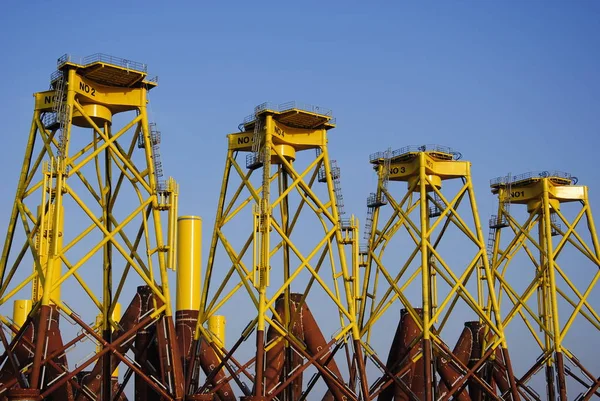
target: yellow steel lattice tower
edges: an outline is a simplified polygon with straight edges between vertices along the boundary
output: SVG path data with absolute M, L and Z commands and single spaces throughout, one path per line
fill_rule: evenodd
M 378 175 L 378 190 L 369 196 L 365 238 L 369 242 L 361 252 L 361 265 L 365 268 L 358 313 L 362 339 L 375 349 L 371 359 L 384 375 L 371 385 L 371 400 L 440 400 L 457 399 L 463 401 L 481 399 L 519 399 L 517 387 L 513 377 L 497 303 L 493 289 L 492 277 L 475 201 L 469 162 L 460 160 L 460 154 L 444 146 L 424 145 L 371 154 L 370 161 Z M 389 343 L 391 322 L 398 323 L 397 311 L 394 307 L 400 304 L 404 308 L 390 349 L 381 345 Z M 393 182 L 407 182 L 407 191 L 398 196 Z M 459 337 L 455 347 L 452 351 L 448 343 L 455 341 Z M 387 362 L 381 357 L 389 349 Z
M 0 388 L 2 392 L 18 385 L 23 396 L 71 400 L 112 399 L 111 375 L 120 362 L 167 400 L 182 398 L 183 384 L 180 367 L 169 362 L 179 358 L 172 346 L 160 347 L 161 368 L 151 378 L 124 354 L 131 348 L 139 328 L 157 327 L 157 341 L 161 345 L 175 343 L 167 273 L 167 267 L 173 267 L 175 226 L 177 207 L 177 185 L 171 178 L 163 182 L 159 151 L 160 134 L 147 119 L 148 91 L 157 86 L 157 80 L 148 78 L 145 64 L 100 54 L 79 59 L 66 55 L 58 59 L 58 69 L 51 77 L 51 90 L 34 94 L 34 112 L 0 265 L 0 302 L 3 323 L 17 332 L 10 346 L 4 343 L 6 354 L 12 362 L 0 369 Z M 33 309 L 21 328 L 12 324 L 3 306 L 28 293 L 32 293 Z M 119 322 L 111 318 L 118 303 L 134 298 Z M 152 296 L 150 305 L 142 305 L 134 285 L 144 285 Z M 88 356 L 81 341 L 86 338 L 95 341 Z M 92 372 L 81 382 L 75 378 L 85 369 Z M 161 214 L 168 214 L 168 224 L 161 223 Z M 98 325 L 93 323 L 97 314 L 103 316 Z M 70 360 L 70 370 L 67 355 L 75 355 L 79 360 Z M 58 325 L 60 315 L 66 317 L 60 329 Z
M 361 355 L 356 324 L 354 299 L 356 280 L 355 272 L 346 260 L 346 251 L 352 251 L 352 261 L 357 260 L 358 251 L 356 233 L 358 223 L 355 218 L 340 219 L 343 203 L 339 181 L 340 171 L 330 159 L 327 144 L 327 131 L 335 126 L 330 110 L 291 102 L 280 105 L 262 104 L 240 126 L 241 132 L 228 135 L 228 151 L 209 253 L 196 336 L 197 366 L 201 365 L 207 376 L 206 382 L 197 386 L 196 394 L 215 393 L 221 400 L 234 400 L 233 389 L 236 385 L 247 400 L 277 399 L 282 400 L 317 399 L 314 394 L 308 395 L 319 377 L 323 377 L 326 387 L 317 383 L 314 391 L 326 392 L 325 400 L 357 399 L 355 387 L 361 387 L 364 395 L 367 391 L 365 380 L 343 378 L 353 364 L 359 364 L 357 372 L 362 372 L 362 358 L 352 359 L 353 354 Z M 217 314 L 226 317 L 229 324 L 227 338 L 234 342 L 221 347 L 206 327 L 207 321 Z M 301 378 L 308 372 L 316 374 L 308 384 Z M 243 319 L 248 326 L 231 326 Z M 255 342 L 247 340 L 255 330 Z
M 547 399 L 564 401 L 568 399 L 586 400 L 600 396 L 598 372 L 592 373 L 585 367 L 596 362 L 597 358 L 584 354 L 575 355 L 575 349 L 584 344 L 586 349 L 596 349 L 599 343 L 591 341 L 598 338 L 600 327 L 600 317 L 594 306 L 599 304 L 592 296 L 600 275 L 600 249 L 588 197 L 588 187 L 576 185 L 577 179 L 566 173 L 545 171 L 497 178 L 491 181 L 492 192 L 499 197 L 499 213 L 490 219 L 490 245 L 500 300 L 505 315 L 503 324 L 509 329 L 517 324 L 524 324 L 529 335 L 519 331 L 519 341 L 525 344 L 525 339 L 531 339 L 541 350 L 521 365 L 527 370 L 518 380 L 524 384 L 530 383 L 538 371 L 545 370 L 545 388 L 541 384 L 537 391 L 546 392 Z M 511 205 L 526 205 L 526 212 L 521 219 L 517 207 Z M 528 386 L 526 390 L 534 399 L 539 395 Z M 571 391 L 567 392 L 567 383 Z

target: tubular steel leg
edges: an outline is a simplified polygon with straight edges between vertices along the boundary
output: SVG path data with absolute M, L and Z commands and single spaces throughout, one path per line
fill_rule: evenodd
M 556 399 L 555 389 L 554 376 L 554 370 L 552 366 L 551 365 L 547 365 L 545 369 L 546 381 L 547 393 L 547 397 L 548 401 L 555 401 Z
M 467 366 L 471 357 L 474 340 L 474 334 L 470 327 L 465 324 L 465 327 L 462 332 L 453 351 L 456 358 L 462 363 Z M 447 392 L 449 387 L 450 387 L 460 378 L 461 374 L 451 367 L 450 361 L 441 356 L 437 358 L 436 366 L 442 380 L 438 388 L 442 392 Z M 466 390 L 461 390 L 455 394 L 454 399 L 458 401 L 470 401 L 473 399 Z
M 254 395 L 260 397 L 264 396 L 264 385 L 263 381 L 264 369 L 264 356 L 265 352 L 264 341 L 264 330 L 257 330 L 256 341 L 257 348 L 256 357 L 256 363 L 255 384 L 255 388 Z
M 425 390 L 424 393 L 424 401 L 433 401 L 433 382 L 432 377 L 431 354 L 431 339 L 423 339 L 423 351 L 424 379 Z
M 111 354 L 107 352 L 102 359 L 102 374 L 101 399 L 104 401 L 112 401 L 112 383 Z M 110 344 L 112 341 L 112 334 L 110 329 L 103 331 L 103 337 L 106 342 Z
M 520 401 L 520 398 L 518 390 L 516 381 L 512 367 L 512 363 L 510 358 L 509 353 L 507 348 L 502 348 L 503 357 L 504 361 L 504 365 L 506 368 L 509 382 L 511 390 L 512 400 L 515 401 Z
M 567 397 L 564 366 L 563 353 L 561 352 L 555 352 L 556 360 L 556 366 L 558 381 L 559 396 L 560 401 L 567 401 Z
M 361 392 L 362 390 L 363 399 L 368 399 L 369 392 L 367 379 L 366 374 L 361 347 L 360 340 L 354 340 L 354 347 L 356 356 L 355 360 L 357 361 L 358 366 L 358 370 L 360 374 Z
M 41 304 L 37 321 L 34 354 L 32 372 L 30 382 L 31 389 L 39 389 L 40 383 L 41 363 L 44 352 L 43 353 L 46 337 L 47 321 L 49 316 L 50 306 Z

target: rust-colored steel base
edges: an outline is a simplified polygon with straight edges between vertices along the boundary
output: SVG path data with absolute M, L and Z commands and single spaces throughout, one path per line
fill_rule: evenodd
M 211 401 L 215 400 L 214 395 L 212 394 L 196 394 L 192 395 L 188 395 L 185 397 L 185 401 Z
M 215 388 L 220 382 L 219 388 L 215 391 L 221 401 L 237 401 L 230 383 L 220 383 L 227 377 L 223 368 L 216 372 L 213 371 L 220 365 L 220 360 L 213 347 L 216 344 L 209 344 L 205 338 L 201 336 L 199 347 L 200 359 L 199 359 L 201 367 L 204 372 L 209 379 L 210 384 Z M 191 348 L 195 348 L 195 344 Z
M 176 312 L 175 325 L 176 329 L 177 341 L 181 355 L 181 363 L 184 373 L 184 377 L 187 377 L 186 373 L 192 356 L 192 345 L 195 333 L 196 324 L 198 316 L 198 311 L 194 310 L 181 310 Z
M 135 362 L 142 367 L 143 371 L 156 377 L 159 377 L 159 359 L 155 341 L 156 329 L 155 325 L 150 325 L 137 331 L 134 342 Z M 155 391 L 151 387 L 141 376 L 136 374 L 134 378 L 135 397 L 135 401 L 156 401 L 160 400 L 160 395 Z M 153 297 L 151 289 L 147 286 L 141 286 L 137 288 L 136 299 L 139 299 L 139 316 L 146 316 L 154 307 Z
M 484 399 L 484 394 L 493 394 L 496 385 L 501 392 L 507 395 L 502 399 L 518 401 L 519 397 L 515 386 L 510 379 L 512 372 L 507 350 L 500 348 L 489 350 L 483 355 L 484 326 L 478 321 L 466 323 L 453 351 L 451 351 L 443 344 L 434 345 L 431 341 L 424 340 L 418 326 L 407 310 L 402 309 L 400 319 L 391 347 L 385 369 L 403 383 L 391 382 L 392 378 L 387 376 L 382 383 L 383 389 L 379 394 L 378 401 L 395 401 L 449 399 L 460 401 L 480 401 Z M 437 374 L 442 379 L 436 386 L 433 381 Z M 465 376 L 465 368 L 474 372 Z M 412 362 L 419 354 L 423 354 L 416 362 Z M 420 309 L 414 309 L 417 314 L 423 313 Z
M 36 376 L 38 382 L 43 380 L 43 385 L 46 386 L 69 370 L 65 354 L 61 353 L 44 364 L 42 361 L 45 356 L 53 354 L 57 350 L 63 349 L 63 343 L 59 325 L 59 312 L 55 306 L 41 306 L 36 316 L 27 320 L 14 338 L 9 347 L 15 360 L 18 364 L 19 371 L 30 363 L 37 362 L 39 367 Z M 55 390 L 54 397 L 61 400 L 70 401 L 74 399 L 73 387 L 71 382 L 67 382 Z M 6 363 L 0 373 L 0 384 L 13 382 L 17 376 L 11 363 Z M 37 343 L 42 343 L 40 355 L 34 355 Z M 30 389 L 13 389 L 16 390 L 35 390 L 34 386 Z M 31 385 L 31 375 L 28 381 Z M 45 374 L 39 374 L 43 370 Z M 17 391 L 15 394 L 22 394 Z
M 405 308 L 400 311 L 400 320 L 397 327 L 388 356 L 386 367 L 390 372 L 396 375 L 404 368 L 409 368 L 399 379 L 406 384 L 406 387 L 412 389 L 417 366 L 412 362 L 412 358 L 420 352 L 422 346 L 421 341 L 415 342 L 417 338 L 421 335 L 421 331 L 415 321 Z M 406 401 L 410 400 L 409 394 L 400 386 L 394 383 L 384 389 L 378 397 L 378 401 L 390 401 L 395 400 Z M 422 315 L 422 309 L 415 309 L 416 313 Z M 422 379 L 423 373 L 419 371 L 418 375 Z M 424 369 L 422 363 L 418 368 Z M 422 393 L 423 386 L 421 383 L 420 388 Z
M 289 295 L 289 303 L 290 319 L 288 323 L 282 321 L 278 322 L 288 329 L 297 340 L 304 341 L 309 355 L 313 356 L 319 354 L 328 344 L 311 312 L 303 298 L 303 294 L 293 293 Z M 301 364 L 302 358 L 294 353 L 294 345 L 290 342 L 288 350 L 286 349 L 284 340 L 273 327 L 269 327 L 267 334 L 267 344 L 278 341 L 266 354 L 266 359 L 264 375 L 265 379 L 266 393 L 269 394 L 274 390 L 276 385 L 285 381 L 284 368 L 287 364 L 287 371 L 293 370 Z M 315 361 L 326 368 L 330 374 L 324 374 L 323 378 L 328 388 L 327 392 L 322 401 L 343 401 L 346 397 L 335 379 L 341 377 L 340 371 L 334 359 L 330 357 L 330 352 L 326 352 Z M 302 384 L 302 375 L 298 375 L 290 385 L 293 399 L 297 399 L 301 396 Z M 281 295 L 276 302 L 275 309 L 280 318 L 284 319 L 285 309 L 285 296 Z
M 40 390 L 36 389 L 20 388 L 16 388 L 14 389 L 8 390 L 7 399 L 9 401 L 38 401 L 40 398 Z

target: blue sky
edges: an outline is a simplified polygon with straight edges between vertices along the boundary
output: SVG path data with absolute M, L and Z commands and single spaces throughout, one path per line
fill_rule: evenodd
M 515 174 L 532 170 L 563 170 L 578 176 L 581 184 L 589 185 L 592 205 L 598 211 L 600 202 L 598 159 L 600 116 L 600 3 L 596 1 L 525 1 L 365 2 L 157 2 L 47 2 L 37 1 L 4 3 L 0 17 L 0 74 L 3 78 L 0 110 L 3 126 L 1 154 L 3 173 L 0 224 L 6 227 L 32 112 L 32 93 L 46 89 L 57 58 L 64 53 L 84 55 L 100 52 L 148 63 L 150 72 L 160 76 L 160 86 L 151 92 L 152 114 L 163 134 L 162 155 L 165 173 L 176 177 L 181 185 L 180 211 L 184 214 L 200 214 L 205 220 L 205 237 L 209 236 L 217 200 L 226 148 L 225 134 L 236 131 L 238 123 L 259 103 L 295 100 L 332 108 L 339 126 L 330 133 L 330 152 L 341 168 L 346 210 L 365 220 L 367 195 L 376 188 L 376 179 L 368 163 L 368 153 L 407 145 L 438 143 L 456 148 L 470 162 L 482 221 L 495 212 L 496 200 L 489 192 L 488 179 L 511 172 Z

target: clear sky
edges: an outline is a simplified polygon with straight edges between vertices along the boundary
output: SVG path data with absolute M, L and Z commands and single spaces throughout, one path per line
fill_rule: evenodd
M 162 153 L 165 174 L 175 176 L 181 185 L 180 212 L 204 216 L 207 238 L 212 227 L 226 149 L 225 134 L 237 131 L 237 125 L 258 103 L 294 100 L 332 108 L 339 124 L 330 134 L 330 152 L 341 168 L 346 210 L 365 220 L 367 195 L 376 189 L 376 179 L 367 161 L 370 152 L 432 142 L 453 147 L 471 162 L 474 184 L 484 224 L 497 205 L 487 186 L 491 177 L 534 170 L 563 170 L 578 176 L 580 184 L 589 185 L 592 205 L 600 217 L 600 176 L 597 169 L 600 119 L 600 1 L 509 1 L 369 2 L 308 0 L 297 2 L 205 2 L 195 1 L 93 2 L 51 1 L 4 2 L 0 14 L 0 76 L 4 79 L 0 99 L 0 116 L 3 128 L 0 156 L 3 170 L 0 224 L 6 227 L 33 109 L 32 93 L 47 89 L 57 58 L 63 54 L 86 55 L 99 52 L 147 63 L 151 73 L 160 76 L 160 86 L 151 92 L 152 114 L 163 134 Z

